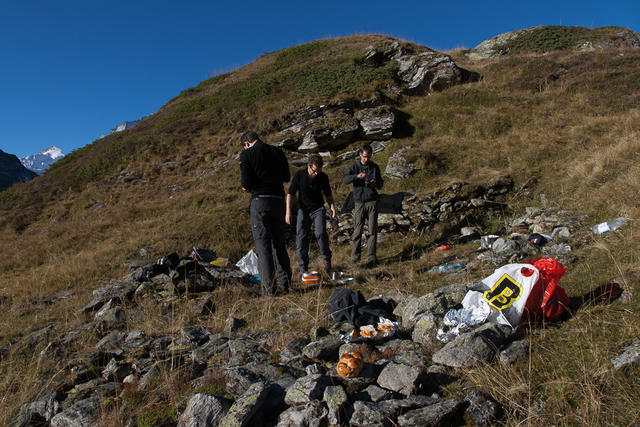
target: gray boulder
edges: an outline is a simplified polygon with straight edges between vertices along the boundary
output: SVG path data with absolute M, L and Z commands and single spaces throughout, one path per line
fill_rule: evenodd
M 9 424 L 10 427 L 19 427 L 42 424 L 49 422 L 58 411 L 60 406 L 59 397 L 55 391 L 49 390 L 44 390 L 38 394 L 38 395 L 34 401 L 23 405 L 17 415 L 13 418 Z
M 115 355 L 121 355 L 123 352 L 122 348 L 122 344 L 124 340 L 126 335 L 123 331 L 116 330 L 111 332 L 102 338 L 96 345 L 96 350 L 107 353 L 111 353 Z
M 99 331 L 104 331 L 125 327 L 124 323 L 126 319 L 124 311 L 118 306 L 116 304 L 112 298 L 94 314 L 94 326 Z
M 423 369 L 417 366 L 410 366 L 391 362 L 386 365 L 378 377 L 377 384 L 381 387 L 408 396 L 422 391 L 426 377 Z
M 456 368 L 468 368 L 483 362 L 491 362 L 498 353 L 501 346 L 512 332 L 510 327 L 505 325 L 489 322 L 469 332 L 460 335 L 447 344 L 433 355 L 433 362 L 443 365 Z
M 430 313 L 436 316 L 443 316 L 451 308 L 458 304 L 464 297 L 467 291 L 467 286 L 464 284 L 453 284 L 438 289 L 433 292 L 420 297 L 414 295 L 410 295 L 400 302 L 394 311 L 394 314 L 402 319 L 402 327 L 406 329 L 412 329 L 417 321 L 423 314 Z
M 438 329 L 444 327 L 443 317 L 434 315 L 430 313 L 427 313 L 420 317 L 416 323 L 412 333 L 412 337 L 413 341 L 422 344 L 426 349 L 433 350 L 440 348 L 441 344 L 436 338 Z
M 458 424 L 456 418 L 458 418 L 464 403 L 463 399 L 450 399 L 438 402 L 423 408 L 412 410 L 398 417 L 397 426 L 412 426 L 420 425 L 437 426 L 454 425 Z
M 464 403 L 466 407 L 464 414 L 464 418 L 468 425 L 481 426 L 488 426 L 495 425 L 500 415 L 501 407 L 492 397 L 472 388 L 472 390 L 464 397 Z
M 369 427 L 374 426 L 390 426 L 391 424 L 385 413 L 377 403 L 372 402 L 356 401 L 353 405 L 353 413 L 349 421 L 349 426 L 365 426 Z
M 440 91 L 452 86 L 469 81 L 477 81 L 479 78 L 479 74 L 462 69 L 457 66 L 451 57 L 437 52 L 432 51 L 423 53 L 416 55 L 407 55 L 396 59 L 399 65 L 398 76 L 406 85 L 408 92 L 414 94 L 424 94 L 436 91 Z
M 309 375 L 297 379 L 294 384 L 287 388 L 285 398 L 285 403 L 292 406 L 295 405 L 305 404 L 313 400 L 321 400 L 324 394 L 325 388 L 331 384 L 331 378 L 325 375 Z
M 96 425 L 99 403 L 95 397 L 88 398 L 77 401 L 63 411 L 57 414 L 51 419 L 50 424 L 53 427 L 84 427 Z
M 228 402 L 215 396 L 201 393 L 195 393 L 190 398 L 184 411 L 180 416 L 178 420 L 178 427 L 206 427 L 216 425 L 220 423 L 228 407 Z
M 336 360 L 338 357 L 338 351 L 343 342 L 339 337 L 330 337 L 329 338 L 312 342 L 305 346 L 302 351 L 303 355 L 311 359 L 330 360 Z
M 251 419 L 257 412 L 265 401 L 269 391 L 269 387 L 260 381 L 251 385 L 242 396 L 233 403 L 228 412 L 221 421 L 220 426 L 225 427 L 244 427 L 250 424 Z
M 392 136 L 394 126 L 396 122 L 396 115 L 393 109 L 385 106 L 381 107 L 358 110 L 354 115 L 354 116 L 359 122 L 362 129 L 361 134 L 364 139 L 373 140 L 383 140 L 390 139 Z
M 331 425 L 340 425 L 342 421 L 346 421 L 346 407 L 348 404 L 348 397 L 343 387 L 339 385 L 335 386 L 329 386 L 325 388 L 323 399 L 328 409 L 328 420 Z
M 279 427 L 320 427 L 327 424 L 328 410 L 323 404 L 323 403 L 317 400 L 309 401 L 303 406 L 299 406 L 290 408 L 281 413 L 277 425 Z
M 394 178 L 398 178 L 400 179 L 409 177 L 415 169 L 412 163 L 408 163 L 403 155 L 412 147 L 408 146 L 401 149 L 392 155 L 390 157 L 384 172 L 385 175 Z
M 138 283 L 132 280 L 123 280 L 125 281 L 112 283 L 100 289 L 93 291 L 93 300 L 83 308 L 81 312 L 85 313 L 92 312 L 97 310 L 110 300 L 123 301 L 129 300 L 134 293 L 138 286 Z

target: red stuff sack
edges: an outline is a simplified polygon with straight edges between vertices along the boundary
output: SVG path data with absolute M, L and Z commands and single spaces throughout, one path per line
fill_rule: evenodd
M 531 292 L 528 298 L 525 309 L 529 316 L 537 320 L 544 319 L 545 321 L 556 322 L 565 314 L 569 301 L 568 297 L 564 289 L 558 285 L 558 283 L 566 271 L 566 267 L 553 258 L 539 258 L 525 262 L 534 266 L 540 272 L 540 277 L 534 288 Z

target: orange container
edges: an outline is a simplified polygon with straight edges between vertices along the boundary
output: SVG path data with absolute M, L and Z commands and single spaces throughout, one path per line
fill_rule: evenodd
M 316 271 L 312 271 L 310 272 L 306 272 L 302 274 L 302 280 L 303 284 L 307 286 L 320 284 L 322 281 L 320 274 Z

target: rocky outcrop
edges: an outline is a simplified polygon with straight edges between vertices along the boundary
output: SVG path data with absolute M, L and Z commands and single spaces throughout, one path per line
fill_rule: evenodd
M 466 54 L 466 56 L 473 60 L 480 60 L 505 55 L 508 51 L 505 46 L 508 41 L 514 39 L 523 34 L 530 32 L 536 28 L 528 28 L 526 29 L 520 29 L 499 34 L 489 39 L 482 42 L 474 48 L 469 50 Z
M 313 105 L 290 113 L 273 123 L 282 138 L 276 145 L 301 153 L 318 152 L 338 149 L 356 140 L 387 140 L 391 138 L 398 122 L 398 113 L 384 96 L 378 96 L 371 99 L 352 100 L 330 104 Z M 459 68 L 450 56 L 431 50 L 417 54 L 409 54 L 395 41 L 385 49 L 370 47 L 365 54 L 364 61 L 367 65 L 375 67 L 383 66 L 390 61 L 396 61 L 398 66 L 397 79 L 399 86 L 393 91 L 410 95 L 423 95 L 436 91 L 440 91 L 455 85 L 479 80 L 479 74 Z
M 473 60 L 481 60 L 503 56 L 509 54 L 509 49 L 508 42 L 525 34 L 537 31 L 544 31 L 546 27 L 533 27 L 529 28 L 516 30 L 499 34 L 481 43 L 467 52 L 466 56 Z M 621 48 L 640 48 L 640 34 L 634 32 L 620 27 L 614 34 L 607 36 L 600 36 L 584 37 L 585 40 L 576 44 L 573 49 L 581 51 L 598 49 Z M 594 29 L 593 32 L 599 29 Z
M 14 155 L 6 153 L 0 150 L 0 192 L 13 184 L 20 182 L 26 182 L 37 176 L 37 174 L 25 168 L 17 157 Z

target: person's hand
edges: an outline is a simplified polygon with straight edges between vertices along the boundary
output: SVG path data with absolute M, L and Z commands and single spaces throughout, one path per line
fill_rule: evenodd
M 287 212 L 285 215 L 285 222 L 289 225 L 291 225 L 291 214 Z
M 330 208 L 332 214 L 332 218 L 335 219 L 337 218 L 337 212 L 335 206 L 336 205 L 331 205 Z
M 360 179 L 364 178 L 366 177 L 366 173 L 362 172 L 360 172 L 356 177 Z

